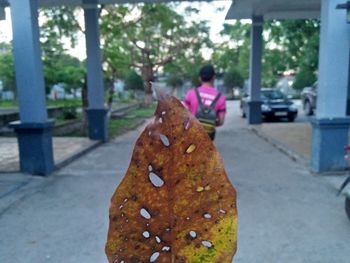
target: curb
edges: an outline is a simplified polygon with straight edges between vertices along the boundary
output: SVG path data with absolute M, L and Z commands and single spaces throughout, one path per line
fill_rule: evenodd
M 54 172 L 55 172 L 66 166 L 84 155 L 95 149 L 101 145 L 105 143 L 106 142 L 100 141 L 98 141 L 93 144 L 78 152 L 71 155 L 67 158 L 61 161 L 57 162 L 56 166 L 55 164 L 55 168 Z
M 112 116 L 114 114 L 122 113 L 127 112 L 133 109 L 136 109 L 140 107 L 141 103 L 140 104 L 139 102 L 130 104 L 117 108 L 113 109 L 113 108 L 111 109 L 109 114 Z
M 259 137 L 269 143 L 281 152 L 283 153 L 293 161 L 300 164 L 304 166 L 309 170 L 309 161 L 297 153 L 292 150 L 290 150 L 287 146 L 280 142 L 274 139 L 262 132 L 260 130 L 253 126 L 249 126 L 248 129 L 249 130 L 254 133 Z

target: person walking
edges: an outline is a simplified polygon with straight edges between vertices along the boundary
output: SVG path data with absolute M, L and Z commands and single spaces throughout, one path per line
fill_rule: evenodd
M 201 82 L 201 86 L 197 88 L 192 89 L 187 92 L 184 101 L 184 103 L 187 108 L 201 123 L 211 139 L 213 140 L 215 139 L 216 127 L 224 124 L 225 117 L 226 111 L 226 97 L 222 94 L 214 87 L 215 73 L 214 67 L 211 65 L 205 65 L 200 69 L 199 76 Z

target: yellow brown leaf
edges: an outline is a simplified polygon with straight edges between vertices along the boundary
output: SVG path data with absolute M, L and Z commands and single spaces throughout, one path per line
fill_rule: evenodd
M 166 95 L 162 95 L 155 113 L 155 121 L 148 125 L 136 142 L 130 165 L 125 176 L 113 195 L 109 213 L 110 221 L 106 246 L 106 252 L 109 262 L 114 263 L 139 262 L 158 262 L 171 263 L 175 262 L 204 263 L 231 263 L 236 250 L 237 226 L 236 193 L 225 172 L 222 160 L 214 145 L 201 125 L 182 105 L 177 99 Z

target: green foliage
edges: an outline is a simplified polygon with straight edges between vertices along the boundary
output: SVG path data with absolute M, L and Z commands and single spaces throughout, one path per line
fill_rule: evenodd
M 48 106 L 68 107 L 74 107 L 79 108 L 77 107 L 82 107 L 82 103 L 81 100 L 77 99 L 72 99 L 74 100 L 48 100 L 47 103 Z
M 132 70 L 130 70 L 127 74 L 125 80 L 125 87 L 126 89 L 135 90 L 143 90 L 143 85 L 144 87 L 143 81 L 141 77 L 136 71 Z
M 67 38 L 70 40 L 71 48 L 75 46 L 77 39 L 77 32 L 82 30 L 77 19 L 76 19 L 79 9 L 70 7 L 52 7 L 54 8 L 42 9 L 40 11 L 40 16 L 45 17 L 40 33 L 41 39 L 43 58 L 44 72 L 46 88 L 47 93 L 53 85 L 59 83 L 64 83 L 64 86 L 67 92 L 74 92 L 75 89 L 83 86 L 84 81 L 85 69 L 83 63 L 76 58 L 67 54 L 67 52 L 64 48 L 63 38 Z
M 286 66 L 286 57 L 285 52 L 278 49 L 269 49 L 265 48 L 265 49 L 262 60 L 262 86 L 265 87 L 274 87 L 276 84 L 278 80 L 282 75 L 284 71 L 288 69 Z
M 121 134 L 126 131 L 136 126 L 140 121 L 137 119 L 127 119 L 123 118 L 121 119 L 117 119 L 113 120 L 113 119 L 109 121 L 108 126 L 108 130 L 109 136 L 113 138 L 114 137 Z
M 17 106 L 17 101 L 0 101 L 0 107 L 13 107 Z
M 149 118 L 153 116 L 156 109 L 156 105 L 154 104 L 149 107 L 143 108 L 145 107 L 141 107 L 137 109 L 130 111 L 128 115 L 130 116 L 134 116 L 138 118 Z
M 315 78 L 315 72 L 317 71 L 318 57 L 319 34 L 320 26 L 319 21 L 315 20 L 292 20 L 278 21 L 273 21 L 265 22 L 264 27 L 264 47 L 262 61 L 262 85 L 266 87 L 274 87 L 283 71 L 292 69 L 296 71 L 297 86 L 312 82 Z M 221 70 L 226 71 L 230 68 L 236 68 L 246 80 L 248 77 L 249 70 L 250 44 L 250 24 L 244 24 L 237 22 L 232 25 L 225 24 L 223 29 L 221 35 L 229 39 L 216 47 L 212 58 Z
M 224 24 L 224 29 L 220 32 L 221 36 L 226 38 L 227 40 L 217 45 L 214 51 L 212 60 L 217 67 L 218 71 L 226 72 L 231 69 L 236 69 L 245 80 L 249 77 L 249 67 L 250 47 L 249 49 L 250 41 L 250 29 L 251 25 L 237 21 L 233 24 Z
M 295 79 L 293 84 L 293 88 L 300 90 L 301 90 L 305 87 L 310 86 L 314 85 L 313 84 L 317 79 L 317 77 L 314 71 L 313 71 L 309 68 L 300 68 L 300 71 L 296 74 Z
M 14 92 L 15 92 L 16 83 L 15 80 L 14 62 L 12 53 L 12 49 L 11 44 L 4 43 L 0 43 L 0 51 L 1 49 L 0 56 L 0 80 L 2 80 L 4 90 L 10 90 Z
M 320 22 L 317 20 L 294 20 L 292 21 L 286 20 L 284 21 L 272 21 L 266 24 L 265 29 L 269 33 L 269 37 L 267 40 L 276 44 L 279 48 L 279 52 L 276 53 L 275 65 L 279 65 L 275 68 L 284 69 L 293 69 L 296 71 L 295 82 L 293 87 L 297 89 L 301 89 L 306 86 L 310 85 L 315 81 L 318 64 L 319 37 L 320 31 Z
M 61 108 L 61 114 L 60 118 L 64 120 L 69 120 L 76 119 L 78 116 L 77 110 L 81 105 L 81 101 L 79 100 L 63 100 L 61 101 L 49 101 L 49 105 L 51 106 L 53 105 L 62 107 Z
M 122 118 L 116 119 L 111 119 L 109 122 L 109 136 L 114 137 L 134 128 L 140 124 L 141 124 L 144 119 L 152 117 L 155 111 L 155 109 L 156 105 L 154 104 L 150 106 L 152 107 L 134 109 L 129 112 L 128 112 L 127 116 Z
M 178 56 L 175 60 L 168 64 L 164 68 L 164 72 L 168 75 L 167 84 L 174 89 L 175 89 L 182 85 L 186 81 L 190 81 L 194 87 L 200 85 L 199 75 L 199 71 L 201 67 L 205 64 L 210 63 L 203 59 L 200 53 L 196 52 L 188 52 L 187 54 L 183 54 Z
M 67 6 L 60 6 L 58 7 L 43 8 L 39 10 L 39 16 L 46 18 L 42 20 L 45 22 L 41 26 L 41 41 L 44 45 L 47 44 L 54 44 L 52 52 L 56 52 L 63 49 L 62 46 L 64 37 L 69 39 L 72 47 L 76 46 L 77 38 L 77 31 L 83 31 L 77 19 L 78 14 L 81 9 Z
M 78 59 L 67 54 L 62 54 L 54 59 L 51 57 L 44 57 L 43 61 L 44 67 L 44 73 L 46 86 L 47 88 L 47 93 L 51 87 L 55 84 L 60 83 L 64 83 L 64 87 L 66 91 L 72 93 L 77 88 L 83 86 L 84 82 L 84 78 L 86 70 L 82 62 L 81 63 Z
M 224 84 L 227 90 L 236 87 L 242 88 L 244 83 L 244 79 L 241 73 L 235 68 L 230 68 L 226 73 L 225 71 L 224 80 Z
M 209 29 L 205 21 L 188 21 L 184 18 L 199 11 L 189 6 L 185 11 L 185 15 L 176 12 L 172 5 L 160 4 L 136 4 L 134 5 L 103 5 L 100 13 L 101 19 L 100 28 L 103 53 L 103 70 L 107 79 L 126 78 L 129 73 L 130 68 L 139 69 L 145 82 L 154 81 L 158 69 L 176 60 L 180 65 L 186 56 L 187 62 L 184 71 L 174 76 L 172 71 L 172 83 L 176 80 L 178 85 L 181 79 L 193 79 L 192 68 L 187 65 L 194 65 L 196 59 L 190 59 L 198 54 L 200 49 L 211 45 L 209 38 Z M 58 67 L 55 62 L 60 56 L 66 52 L 63 48 L 62 38 L 67 38 L 71 40 L 71 46 L 76 45 L 77 32 L 82 31 L 76 18 L 80 8 L 62 7 L 57 8 L 41 9 L 41 15 L 46 17 L 41 33 L 43 48 L 44 63 L 46 70 L 46 79 L 49 86 L 61 79 L 66 83 L 71 83 L 76 81 L 66 80 L 66 73 L 57 74 Z M 147 90 L 148 86 L 143 85 Z M 74 76 L 80 74 L 70 74 Z
M 130 6 L 106 6 L 102 12 L 101 23 L 101 36 L 104 41 L 104 54 L 108 67 L 109 71 L 118 74 L 118 68 L 130 66 L 140 69 L 143 80 L 147 83 L 154 80 L 158 69 L 178 59 L 179 57 L 197 52 L 199 48 L 209 42 L 208 34 L 209 30 L 205 22 L 186 22 L 185 18 L 168 5 L 164 4 L 139 4 Z M 196 11 L 190 8 L 185 11 L 189 13 Z M 146 90 L 147 92 L 147 85 L 145 85 Z

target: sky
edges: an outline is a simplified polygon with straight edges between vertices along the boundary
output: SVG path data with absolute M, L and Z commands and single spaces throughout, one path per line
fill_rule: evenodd
M 222 1 L 181 3 L 178 8 L 179 12 L 187 6 L 191 4 L 191 7 L 197 8 L 200 12 L 195 16 L 191 18 L 194 19 L 207 20 L 209 25 L 211 29 L 210 36 L 213 42 L 218 43 L 222 41 L 222 39 L 219 35 L 219 33 L 223 27 L 223 24 L 229 21 L 225 21 L 225 16 L 232 2 L 228 0 L 224 0 Z M 0 22 L 0 42 L 8 42 L 12 40 L 12 35 L 11 16 L 9 8 L 5 8 L 6 16 L 6 20 Z M 85 42 L 84 35 L 80 34 L 78 37 L 78 43 L 76 47 L 72 49 L 68 44 L 68 40 L 66 47 L 71 55 L 78 57 L 79 59 L 83 59 L 86 57 L 85 50 Z M 79 20 L 83 21 L 83 16 Z

